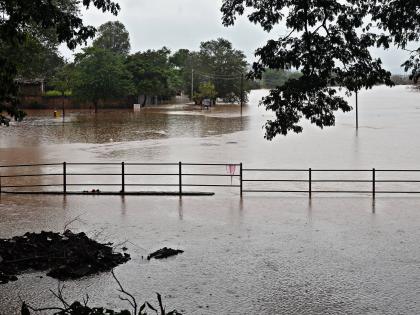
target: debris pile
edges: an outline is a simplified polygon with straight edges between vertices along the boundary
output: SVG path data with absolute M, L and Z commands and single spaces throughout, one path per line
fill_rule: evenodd
M 74 279 L 101 272 L 108 271 L 120 264 L 124 263 L 130 260 L 130 255 L 126 253 L 123 254 L 114 252 L 112 247 L 112 243 L 102 244 L 95 241 L 87 237 L 85 233 L 74 233 L 68 230 L 63 233 L 47 232 L 43 231 L 40 233 L 27 233 L 22 236 L 17 236 L 10 239 L 0 239 L 0 284 L 18 280 L 16 275 L 28 270 L 33 270 L 40 271 L 49 270 L 47 275 L 60 280 Z
M 184 252 L 183 250 L 178 250 L 165 247 L 163 248 L 158 250 L 154 252 L 147 256 L 147 260 L 149 260 L 152 258 L 159 259 L 163 259 L 168 257 L 177 255 Z

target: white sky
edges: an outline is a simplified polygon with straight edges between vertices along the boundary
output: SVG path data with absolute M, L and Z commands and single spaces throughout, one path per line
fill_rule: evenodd
M 241 17 L 233 27 L 224 27 L 221 22 L 221 15 L 220 11 L 222 0 L 117 0 L 121 7 L 120 14 L 116 17 L 109 13 L 104 13 L 94 8 L 83 10 L 84 23 L 89 25 L 98 26 L 110 20 L 119 20 L 125 25 L 130 34 L 132 52 L 140 51 L 148 49 L 157 49 L 165 46 L 174 51 L 181 48 L 197 50 L 201 42 L 222 37 L 231 41 L 236 49 L 244 51 L 251 63 L 254 59 L 254 52 L 256 48 L 260 47 L 270 38 L 275 38 L 285 33 L 285 29 L 280 26 L 269 34 L 263 31 L 260 27 L 249 22 L 245 17 Z M 400 66 L 407 57 L 407 52 L 392 49 L 388 51 L 373 50 L 373 56 L 381 58 L 386 69 L 394 73 L 404 73 Z M 66 58 L 71 59 L 72 53 L 63 45 L 60 50 Z

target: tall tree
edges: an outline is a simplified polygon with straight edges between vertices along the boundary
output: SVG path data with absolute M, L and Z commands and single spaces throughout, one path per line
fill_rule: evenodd
M 203 65 L 207 65 L 206 71 L 214 85 L 219 97 L 223 98 L 228 101 L 239 101 L 241 97 L 241 77 L 247 70 L 247 66 L 246 57 L 242 51 L 233 48 L 232 43 L 225 39 L 219 38 L 220 39 L 202 42 L 200 46 L 200 61 Z
M 64 122 L 65 116 L 65 96 L 72 88 L 74 80 L 75 73 L 74 64 L 66 64 L 59 69 L 59 70 L 55 72 L 54 76 L 49 83 L 54 87 L 55 90 L 60 91 L 62 99 L 62 116 Z
M 75 60 L 75 67 L 73 87 L 72 91 L 75 97 L 81 100 L 93 102 L 96 113 L 98 109 L 98 104 L 100 100 L 104 100 L 110 98 L 115 98 L 127 96 L 133 92 L 132 78 L 131 73 L 127 70 L 124 57 L 111 51 L 105 49 L 94 47 L 85 48 L 83 53 L 77 54 Z
M 63 58 L 58 51 L 58 45 L 54 42 L 42 42 L 37 38 L 33 36 L 27 36 L 27 37 L 17 50 L 16 48 L 13 49 L 14 55 L 14 59 L 17 65 L 17 78 L 32 79 L 42 79 L 47 81 L 51 79 L 55 74 L 64 64 Z
M 17 109 L 18 102 L 16 97 L 17 93 L 17 87 L 14 81 L 18 74 L 18 59 L 9 51 L 19 50 L 25 41 L 29 36 L 33 36 L 42 42 L 44 32 L 53 31 L 57 43 L 66 43 L 70 49 L 74 49 L 78 44 L 85 43 L 88 38 L 92 38 L 95 33 L 95 27 L 84 25 L 79 12 L 74 10 L 74 4 L 80 1 L 62 0 L 52 0 L 48 1 L 40 0 L 22 1 L 24 0 L 0 0 L 0 111 L 0 125 L 9 123 L 10 117 L 19 120 L 24 117 L 24 113 Z M 99 9 L 117 14 L 120 8 L 119 5 L 110 0 L 83 0 L 82 3 L 87 8 L 92 4 Z
M 344 98 L 337 95 L 337 90 L 333 86 L 344 86 L 350 94 L 364 88 L 370 88 L 377 84 L 393 85 L 390 72 L 383 69 L 381 59 L 371 57 L 369 49 L 376 46 L 388 47 L 393 40 L 402 47 L 412 40 L 418 37 L 419 2 L 415 0 L 329 0 L 308 0 L 304 1 L 288 0 L 269 0 L 262 2 L 258 0 L 223 0 L 223 21 L 226 26 L 234 24 L 236 16 L 249 12 L 249 20 L 260 25 L 267 31 L 271 31 L 280 21 L 284 21 L 288 29 L 286 34 L 275 40 L 268 41 L 266 45 L 256 51 L 259 61 L 254 64 L 250 76 L 260 79 L 265 69 L 298 69 L 303 75 L 298 78 L 290 79 L 282 86 L 272 90 L 262 101 L 267 110 L 274 111 L 276 118 L 266 123 L 266 138 L 271 139 L 278 134 L 286 135 L 289 131 L 302 132 L 300 121 L 303 117 L 320 127 L 335 125 L 335 112 L 339 110 L 348 111 L 352 109 Z M 389 36 L 373 31 L 374 24 L 383 30 L 390 32 Z M 415 64 L 408 64 L 407 68 L 415 68 Z M 403 8 L 399 17 L 398 8 Z
M 233 48 L 232 44 L 227 40 L 220 38 L 220 39 L 203 42 L 201 43 L 199 52 L 190 51 L 183 49 L 176 52 L 171 58 L 171 62 L 175 64 L 180 71 L 183 79 L 183 88 L 190 96 L 192 89 L 194 93 L 199 93 L 199 86 L 210 81 L 215 87 L 218 97 L 223 98 L 227 101 L 239 101 L 241 94 L 241 75 L 247 72 L 247 63 L 243 52 Z M 245 97 L 250 89 L 248 81 L 243 86 L 245 92 Z
M 105 49 L 107 49 L 119 54 L 128 55 L 131 47 L 130 44 L 129 34 L 125 27 L 121 22 L 117 21 L 110 21 L 101 25 L 98 29 L 98 34 L 97 38 L 93 41 L 93 46 Z
M 169 60 L 170 50 L 164 47 L 162 49 L 156 50 L 148 50 L 144 52 L 138 52 L 127 57 L 127 66 L 132 75 L 135 88 L 137 95 L 144 95 L 143 104 L 143 107 L 146 103 L 148 96 L 168 96 L 175 93 L 177 89 L 179 89 L 181 84 L 178 71 Z

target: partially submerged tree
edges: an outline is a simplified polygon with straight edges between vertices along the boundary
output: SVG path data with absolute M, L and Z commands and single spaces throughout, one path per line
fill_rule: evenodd
M 117 21 L 110 21 L 101 25 L 98 29 L 98 37 L 94 40 L 93 45 L 95 47 L 106 49 L 122 55 L 128 55 L 131 47 L 130 44 L 129 34 L 125 27 L 121 22 Z
M 65 99 L 66 93 L 70 92 L 72 88 L 75 73 L 74 64 L 66 64 L 60 68 L 55 74 L 50 83 L 54 88 L 56 90 L 60 92 L 61 93 L 62 101 L 62 114 L 63 120 L 64 122 L 65 114 Z
M 213 102 L 215 102 L 217 96 L 217 92 L 215 87 L 213 83 L 209 82 L 204 82 L 199 85 L 199 89 L 198 93 L 195 94 L 194 99 L 196 104 L 202 104 L 203 100 L 205 99 L 209 99 Z
M 158 50 L 148 50 L 144 52 L 139 52 L 127 57 L 127 68 L 132 74 L 135 90 L 138 96 L 143 95 L 143 107 L 146 103 L 148 96 L 161 96 L 163 97 L 174 94 L 181 84 L 178 72 L 169 61 L 170 50 L 165 47 Z
M 78 44 L 85 43 L 88 38 L 92 38 L 95 33 L 95 27 L 84 25 L 82 20 L 78 11 L 73 9 L 79 4 L 79 1 L 73 0 L 53 0 L 49 1 L 39 0 L 24 1 L 20 0 L 0 0 L 0 26 L 0 125 L 9 123 L 10 118 L 21 120 L 25 114 L 17 108 L 18 102 L 17 97 L 17 88 L 15 80 L 18 75 L 19 64 L 17 58 L 9 51 L 19 50 L 29 36 L 36 38 L 42 43 L 46 33 L 53 32 L 57 44 L 65 42 L 70 49 L 74 49 Z M 119 5 L 110 0 L 83 0 L 83 5 L 88 8 L 91 4 L 102 11 L 109 11 L 116 15 L 120 9 Z
M 83 53 L 77 54 L 75 60 L 75 67 L 73 87 L 73 95 L 80 100 L 92 102 L 96 113 L 98 109 L 98 104 L 100 100 L 105 100 L 111 98 L 115 98 L 127 96 L 133 92 L 132 75 L 127 69 L 125 64 L 125 60 L 123 56 L 101 48 L 91 47 L 84 49 Z
M 257 49 L 256 55 L 259 59 L 253 66 L 250 77 L 260 79 L 266 69 L 297 69 L 302 73 L 302 77 L 290 79 L 282 86 L 272 90 L 269 95 L 261 101 L 264 106 L 275 113 L 275 119 L 266 123 L 266 138 L 270 140 L 279 134 L 285 135 L 291 131 L 299 133 L 303 129 L 300 122 L 303 117 L 320 127 L 335 125 L 335 111 L 350 111 L 351 107 L 343 97 L 338 96 L 336 86 L 345 87 L 349 93 L 365 88 L 370 88 L 377 84 L 393 85 L 390 72 L 383 69 L 381 60 L 372 57 L 369 49 L 376 46 L 388 48 L 391 41 L 405 49 L 409 41 L 419 40 L 420 4 L 418 0 L 343 0 L 333 0 L 329 1 L 317 0 L 298 1 L 294 0 L 269 0 L 265 1 L 255 0 L 224 0 L 222 8 L 224 25 L 234 25 L 237 16 L 249 12 L 248 18 L 252 22 L 260 25 L 269 33 L 279 22 L 284 22 L 287 28 L 287 33 L 276 40 L 269 40 L 264 47 Z M 412 78 L 416 77 L 419 70 L 418 58 L 414 57 L 405 64 L 407 70 L 412 69 Z M 372 31 L 375 25 L 390 34 L 380 34 Z M 417 49 L 412 55 L 419 54 Z

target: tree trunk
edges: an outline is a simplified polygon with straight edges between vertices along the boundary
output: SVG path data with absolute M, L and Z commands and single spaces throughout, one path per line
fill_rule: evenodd
M 94 100 L 93 103 L 94 103 L 94 107 L 95 115 L 98 111 L 98 100 Z
M 146 106 L 147 96 L 145 93 L 142 105 L 142 107 L 145 107 Z

